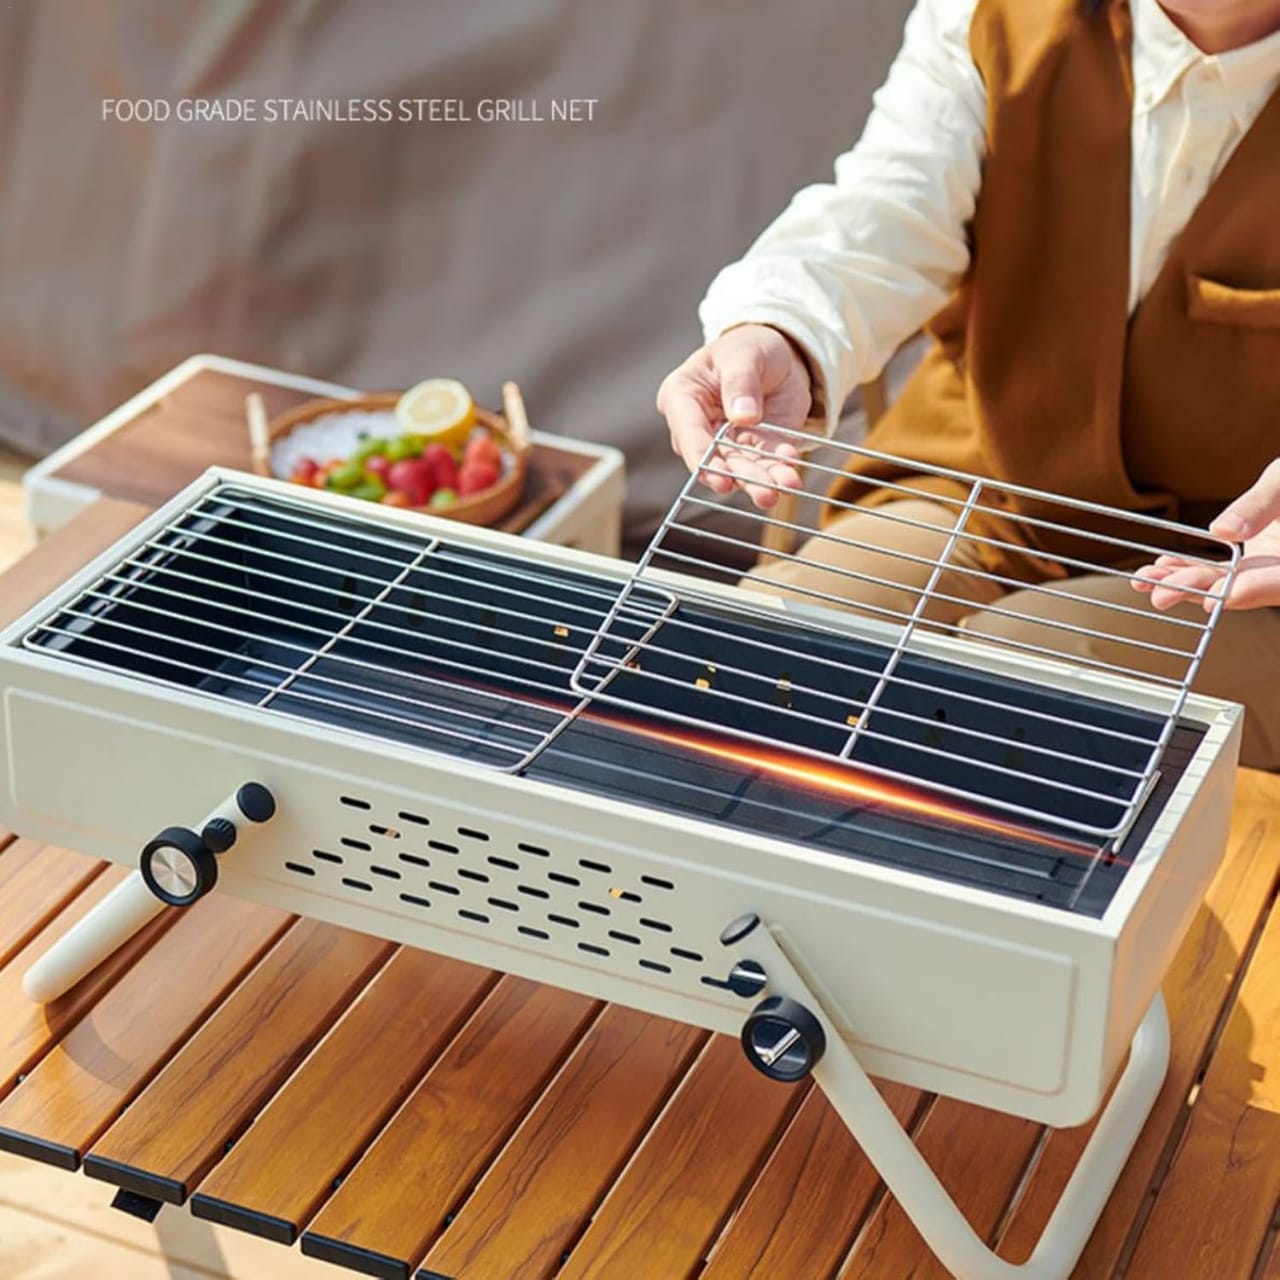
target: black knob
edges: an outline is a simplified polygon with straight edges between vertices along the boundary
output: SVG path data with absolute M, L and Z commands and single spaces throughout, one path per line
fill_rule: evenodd
M 237 837 L 237 830 L 233 822 L 225 818 L 217 817 L 207 822 L 200 833 L 201 839 L 215 854 L 220 854 L 232 847 Z
M 764 1075 L 781 1082 L 795 1082 L 807 1076 L 825 1053 L 826 1039 L 821 1024 L 805 1006 L 787 997 L 774 996 L 761 1001 L 745 1021 L 740 1041 L 749 1062 Z
M 256 823 L 263 823 L 271 819 L 276 811 L 276 803 L 273 795 L 268 788 L 258 782 L 249 782 L 240 787 L 236 795 L 236 804 L 247 819 Z
M 734 994 L 746 999 L 760 994 L 767 984 L 767 973 L 756 961 L 744 960 L 734 965 L 727 979 L 727 984 Z
M 153 894 L 167 904 L 182 907 L 190 906 L 213 888 L 217 880 L 217 861 L 214 853 L 195 832 L 183 827 L 170 827 L 162 831 L 143 848 L 140 858 L 140 870 L 145 883 Z

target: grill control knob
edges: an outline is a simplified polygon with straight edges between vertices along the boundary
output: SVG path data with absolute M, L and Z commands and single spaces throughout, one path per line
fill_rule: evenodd
M 214 853 L 196 833 L 184 827 L 171 827 L 164 830 L 145 846 L 141 854 L 140 867 L 143 879 L 153 894 L 170 906 L 188 907 L 214 887 L 217 879 L 217 861 Z
M 200 833 L 201 839 L 215 854 L 224 852 L 234 844 L 237 834 L 236 827 L 229 819 L 222 817 L 214 817 L 207 822 Z
M 211 813 L 196 831 L 183 827 L 168 827 L 145 846 L 140 857 L 140 871 L 146 885 L 155 896 L 167 904 L 182 907 L 191 905 L 215 886 L 218 875 L 216 855 L 224 853 L 236 843 L 243 823 L 261 824 L 268 822 L 276 812 L 275 798 L 268 788 L 257 782 L 249 782 L 240 787 L 234 795 Z
M 805 1006 L 787 997 L 773 996 L 760 1002 L 746 1020 L 741 1035 L 741 1042 L 748 1061 L 765 1076 L 781 1082 L 794 1082 L 805 1078 L 822 1058 L 826 1047 L 825 1033 L 817 1019 Z

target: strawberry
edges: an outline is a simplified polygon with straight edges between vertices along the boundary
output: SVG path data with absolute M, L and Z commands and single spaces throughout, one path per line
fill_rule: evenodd
M 426 505 L 436 487 L 430 464 L 423 458 L 403 460 L 392 465 L 387 476 L 387 481 L 392 488 L 406 495 L 414 506 Z
M 463 458 L 464 465 L 482 462 L 501 470 L 502 449 L 492 435 L 480 433 L 471 436 L 464 449 Z
M 393 464 L 385 454 L 375 454 L 368 457 L 363 464 L 365 472 L 376 477 L 385 483 L 390 470 Z
M 489 488 L 497 482 L 500 473 L 498 467 L 482 461 L 465 462 L 458 474 L 457 492 L 462 496 L 468 496 Z
M 458 466 L 452 453 L 444 444 L 434 443 L 426 447 L 423 456 L 423 461 L 431 466 L 435 489 L 455 489 L 458 482 Z

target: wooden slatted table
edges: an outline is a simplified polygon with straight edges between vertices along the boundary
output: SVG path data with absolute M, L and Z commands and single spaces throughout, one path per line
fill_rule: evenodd
M 216 895 L 157 922 L 49 1010 L 27 1005 L 18 985 L 25 966 L 117 882 L 122 870 L 0 833 L 0 1147 L 108 1182 L 367 1275 L 468 1280 L 757 1280 L 931 1280 L 945 1276 L 816 1089 L 774 1085 L 751 1071 L 732 1042 L 696 1029 Z M 1076 1273 L 1087 1280 L 1280 1280 L 1280 908 L 1280 778 L 1242 770 L 1228 856 L 1165 984 L 1173 1030 L 1173 1059 L 1164 1092 Z M 1056 1131 L 893 1085 L 884 1092 L 973 1222 L 1011 1261 L 1026 1257 L 1087 1136 L 1087 1130 Z M 130 504 L 103 501 L 68 525 L 0 580 L 0 619 L 12 616 L 143 514 Z

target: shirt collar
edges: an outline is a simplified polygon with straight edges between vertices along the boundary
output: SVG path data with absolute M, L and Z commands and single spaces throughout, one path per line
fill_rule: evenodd
M 1148 110 L 1156 106 L 1167 96 L 1184 73 L 1205 56 L 1168 16 L 1156 0 L 1130 0 L 1133 32 L 1132 59 L 1136 109 Z
M 1280 85 L 1280 30 L 1249 45 L 1216 56 L 1203 53 L 1175 23 L 1156 0 L 1131 0 L 1133 38 L 1132 59 L 1136 111 L 1148 111 L 1158 105 L 1171 91 L 1188 69 L 1197 64 L 1216 65 L 1233 111 L 1241 121 L 1251 118 L 1260 102 Z
M 1219 69 L 1234 104 L 1245 99 L 1259 99 L 1270 95 L 1280 84 L 1280 29 L 1270 35 L 1249 45 L 1226 52 L 1218 57 Z

